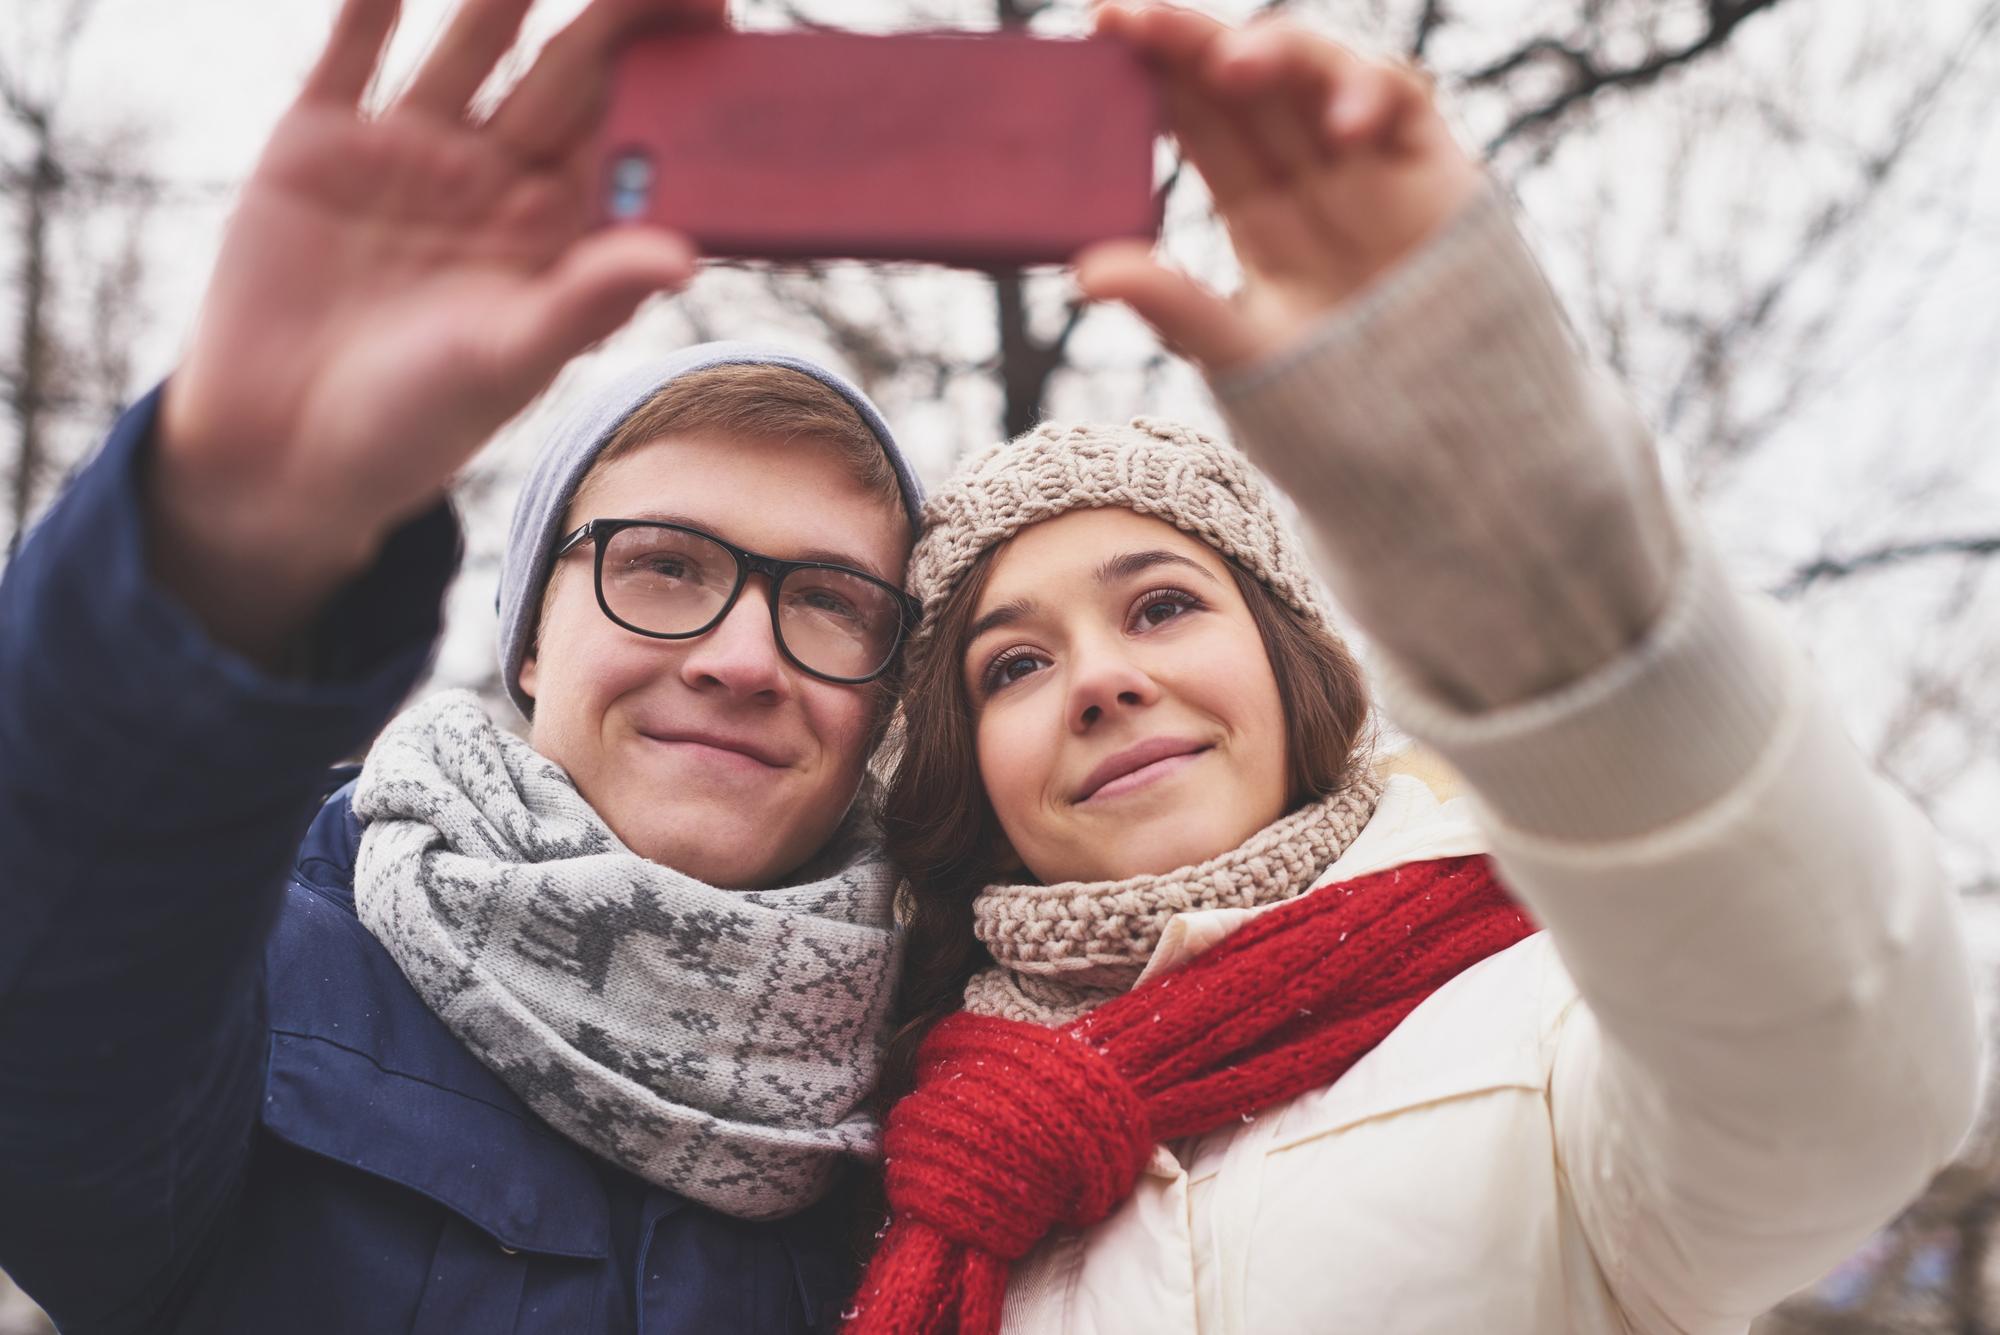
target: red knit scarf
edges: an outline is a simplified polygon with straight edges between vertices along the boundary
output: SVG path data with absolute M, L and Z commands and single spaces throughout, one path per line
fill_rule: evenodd
M 1105 1218 L 1129 1195 L 1154 1145 L 1207 1131 L 1333 1082 L 1445 981 L 1537 930 L 1505 894 L 1485 857 L 1416 863 L 1316 890 L 1260 915 L 1197 959 L 1091 1011 L 1064 1030 L 960 1012 L 937 1024 L 919 1050 L 917 1087 L 891 1111 L 885 1135 L 886 1187 L 893 1220 L 863 1280 L 848 1335 L 995 1335 L 1010 1266 L 1056 1226 L 1083 1229 Z

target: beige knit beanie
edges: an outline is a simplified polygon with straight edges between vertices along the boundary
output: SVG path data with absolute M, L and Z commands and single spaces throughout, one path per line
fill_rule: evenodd
M 1313 624 L 1330 624 L 1324 596 L 1300 541 L 1279 518 L 1270 489 L 1240 452 L 1187 426 L 1140 416 L 1129 424 L 1045 425 L 988 450 L 963 467 L 924 507 L 924 526 L 909 563 L 909 592 L 923 603 L 927 616 L 912 645 L 925 641 L 935 611 L 982 553 L 1036 523 L 1079 508 L 1122 508 L 1168 522 L 1235 560 Z

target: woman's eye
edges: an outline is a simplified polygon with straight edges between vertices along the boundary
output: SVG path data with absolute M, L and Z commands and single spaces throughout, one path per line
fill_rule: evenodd
M 994 659 L 984 676 L 983 682 L 986 692 L 990 693 L 1025 679 L 1041 669 L 1046 664 L 1040 657 L 1031 653 L 1011 651 Z
M 1147 593 L 1134 604 L 1134 619 L 1139 628 L 1157 626 L 1199 606 L 1199 600 L 1192 595 L 1180 590 L 1164 589 Z

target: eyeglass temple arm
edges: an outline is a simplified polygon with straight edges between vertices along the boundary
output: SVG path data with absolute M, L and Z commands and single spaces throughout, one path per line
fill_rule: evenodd
M 590 521 L 562 537 L 551 556 L 559 559 L 591 535 L 596 521 Z

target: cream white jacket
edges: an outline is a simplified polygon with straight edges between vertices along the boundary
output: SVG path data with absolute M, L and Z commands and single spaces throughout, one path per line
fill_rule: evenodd
M 1372 821 L 1323 882 L 1419 860 L 1485 851 L 1545 930 L 1453 979 L 1332 1086 L 1192 1142 L 1158 1149 L 1130 1200 L 1097 1227 L 1048 1239 L 1012 1271 L 1003 1330 L 1074 1335 L 1554 1335 L 1559 1332 L 1742 1332 L 1754 1316 L 1832 1267 L 1917 1193 L 1969 1129 L 1980 1084 L 1980 1048 L 1965 944 L 1926 823 L 1854 751 L 1769 607 L 1733 592 L 1692 524 L 1677 522 L 1682 549 L 1665 609 L 1639 644 L 1553 693 L 1491 711 L 1455 712 L 1387 665 L 1391 713 L 1467 778 L 1471 793 L 1442 803 L 1416 778 L 1395 778 Z M 1546 290 L 1500 211 L 1489 207 L 1297 353 L 1221 392 L 1243 447 L 1284 480 L 1308 518 L 1334 523 L 1352 488 L 1311 460 L 1324 422 L 1422 466 L 1405 500 L 1378 486 L 1380 503 L 1422 508 L 1421 471 L 1454 477 L 1453 457 L 1518 447 L 1531 466 L 1537 438 L 1617 440 L 1635 478 L 1647 443 L 1627 407 L 1580 377 Z M 1169 925 L 1148 973 L 1179 963 L 1238 927 L 1254 910 L 1186 913 Z M 1582 603 L 1595 593 L 1587 569 L 1570 582 L 1554 562 L 1519 584 Z M 1532 530 L 1531 489 L 1516 490 L 1512 521 Z M 1494 422 L 1521 428 L 1519 442 L 1493 436 Z M 1634 482 L 1635 510 L 1660 501 Z M 1499 626 L 1541 627 L 1531 611 Z
M 1242 1124 L 1157 1152 L 1130 1200 L 1098 1227 L 1050 1239 L 1014 1269 L 1003 1329 L 1012 1332 L 1252 1335 L 1732 1331 L 1842 1258 L 1920 1189 L 1970 1125 L 1979 1064 L 1967 960 L 1925 823 L 1860 762 L 1791 655 L 1768 639 L 1762 666 L 1785 675 L 1787 705 L 1758 765 L 1694 816 L 1641 838 L 1593 847 L 1547 845 L 1480 824 L 1473 798 L 1439 802 L 1418 779 L 1395 776 L 1371 824 L 1322 880 L 1332 882 L 1411 861 L 1492 850 L 1507 880 L 1549 929 L 1474 967 L 1435 994 L 1335 1084 Z M 1189 959 L 1256 912 L 1186 913 L 1172 922 L 1149 969 Z

